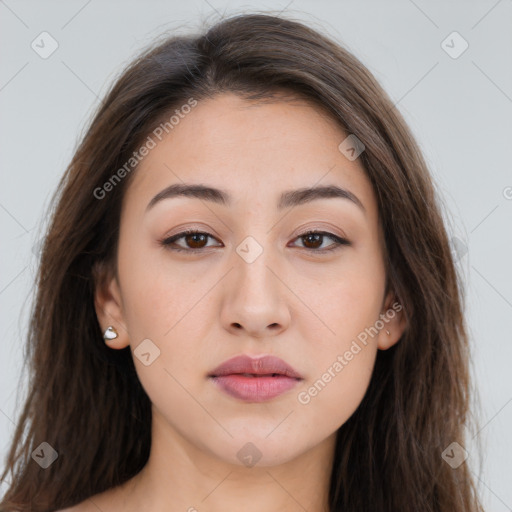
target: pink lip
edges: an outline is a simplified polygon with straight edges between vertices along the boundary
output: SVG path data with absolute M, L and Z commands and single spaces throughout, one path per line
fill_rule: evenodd
M 219 386 L 221 390 L 233 397 L 250 402 L 261 402 L 269 400 L 293 388 L 303 377 L 284 361 L 274 356 L 266 356 L 255 358 L 245 355 L 240 355 L 226 361 L 212 371 L 208 376 Z

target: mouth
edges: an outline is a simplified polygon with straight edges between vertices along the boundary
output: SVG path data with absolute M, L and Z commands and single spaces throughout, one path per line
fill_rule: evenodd
M 300 374 L 284 361 L 274 356 L 267 356 L 256 358 L 243 355 L 231 359 L 223 363 L 210 373 L 208 377 L 222 391 L 230 396 L 246 402 L 261 402 L 270 400 L 282 394 L 296 386 L 303 378 Z
M 246 373 L 242 373 L 240 374 L 229 374 L 232 375 L 240 375 L 246 377 L 256 377 L 254 378 L 263 377 L 273 377 L 286 376 L 284 375 L 279 373 L 265 374 L 258 374 Z

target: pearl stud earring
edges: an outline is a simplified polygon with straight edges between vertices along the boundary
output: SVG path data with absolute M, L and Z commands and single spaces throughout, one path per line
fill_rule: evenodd
M 103 338 L 106 340 L 112 340 L 117 338 L 118 337 L 118 333 L 114 327 L 113 326 L 109 326 L 105 331 L 103 335 Z

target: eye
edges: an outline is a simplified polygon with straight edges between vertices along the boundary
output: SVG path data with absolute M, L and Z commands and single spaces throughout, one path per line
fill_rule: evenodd
M 215 238 L 208 233 L 195 230 L 187 230 L 160 241 L 160 244 L 173 250 L 179 252 L 194 252 L 210 246 L 206 245 L 207 238 Z M 176 244 L 177 241 L 183 239 L 185 246 Z
M 326 253 L 324 252 L 335 250 L 339 248 L 343 245 L 351 245 L 349 241 L 331 233 L 322 231 L 316 231 L 309 231 L 297 237 L 297 240 L 303 239 L 303 248 L 313 252 Z M 335 242 L 327 246 L 327 248 L 321 248 L 326 238 L 329 238 Z

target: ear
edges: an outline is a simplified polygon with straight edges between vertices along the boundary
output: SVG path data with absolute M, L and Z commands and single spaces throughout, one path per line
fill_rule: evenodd
M 380 316 L 385 326 L 379 331 L 377 343 L 379 350 L 387 350 L 399 341 L 406 327 L 406 320 L 404 312 L 404 306 L 397 300 L 393 291 L 389 291 L 384 301 L 383 308 Z
M 113 349 L 123 349 L 129 345 L 129 340 L 124 317 L 120 289 L 117 278 L 114 272 L 103 263 L 97 263 L 93 269 L 94 287 L 94 301 L 95 309 L 101 331 L 103 334 L 110 325 L 117 331 L 118 335 L 115 339 L 104 339 L 106 345 Z

